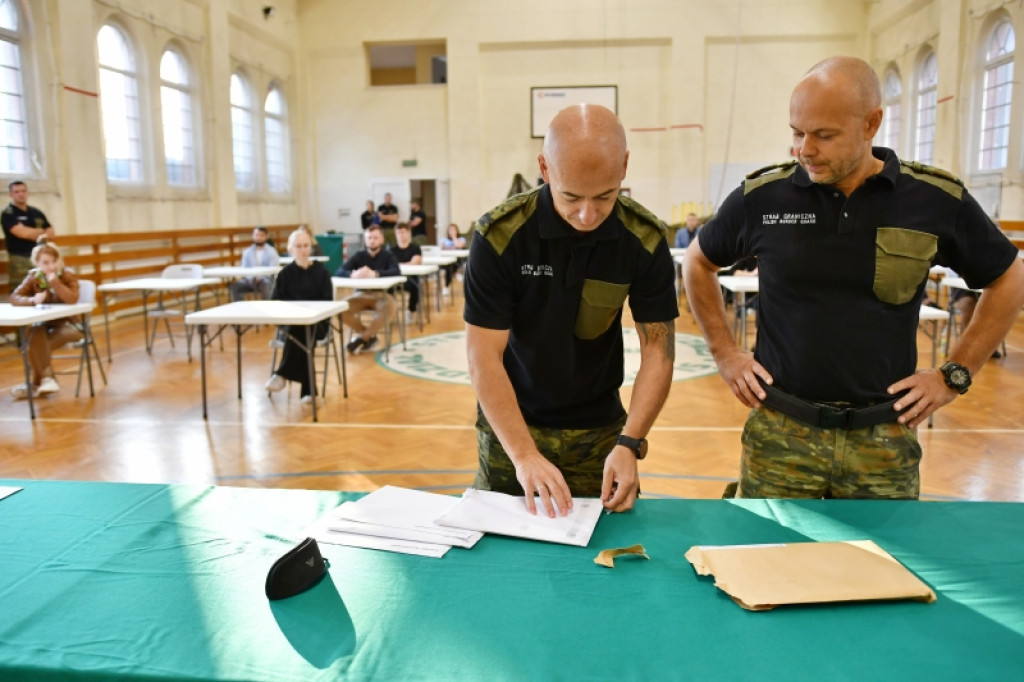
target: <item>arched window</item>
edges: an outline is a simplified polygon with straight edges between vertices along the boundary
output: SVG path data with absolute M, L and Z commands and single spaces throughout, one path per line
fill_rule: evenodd
M 288 131 L 286 105 L 280 91 L 276 86 L 271 86 L 264 103 L 264 125 L 268 189 L 272 192 L 282 193 L 290 191 L 289 155 L 288 150 Z
M 125 35 L 112 25 L 108 24 L 99 29 L 98 38 L 100 94 L 108 180 L 120 182 L 139 182 L 143 181 L 140 115 L 137 75 L 133 52 Z
M 233 156 L 236 185 L 237 189 L 251 191 L 255 189 L 253 146 L 253 125 L 252 102 L 249 84 L 238 72 L 230 77 L 230 94 L 233 146 Z
M 23 175 L 29 171 L 28 136 L 26 121 L 20 43 L 20 21 L 17 7 L 13 0 L 0 0 L 0 174 Z
M 1009 21 L 1002 21 L 993 28 L 986 45 L 982 89 L 982 101 L 980 135 L 978 154 L 978 169 L 982 171 L 1003 170 L 1007 164 L 1011 115 L 1011 103 L 1014 62 L 1015 32 Z
M 196 186 L 196 170 L 193 133 L 192 89 L 188 66 L 181 54 L 173 49 L 166 49 L 163 54 L 160 63 L 162 123 L 167 180 L 169 184 L 183 186 Z
M 922 61 L 919 69 L 917 81 L 917 111 L 915 156 L 917 161 L 927 164 L 933 163 L 937 94 L 937 81 L 938 75 L 937 58 L 934 52 L 930 52 Z
M 890 148 L 899 153 L 900 149 L 900 134 L 902 122 L 901 111 L 902 85 L 898 74 L 895 69 L 891 68 L 886 71 L 883 88 L 883 119 L 879 137 L 881 145 Z

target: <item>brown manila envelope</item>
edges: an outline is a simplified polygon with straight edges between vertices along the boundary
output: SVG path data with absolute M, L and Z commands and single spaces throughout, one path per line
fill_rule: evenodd
M 934 592 L 903 565 L 873 542 L 862 541 L 723 546 L 693 546 L 684 555 L 699 575 L 713 575 L 716 585 L 747 610 L 769 610 L 779 605 L 872 600 L 916 600 L 930 603 L 936 600 Z

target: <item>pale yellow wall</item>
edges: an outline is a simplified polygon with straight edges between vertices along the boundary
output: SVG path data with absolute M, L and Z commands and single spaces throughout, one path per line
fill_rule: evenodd
M 617 85 L 620 115 L 628 131 L 631 154 L 627 181 L 634 197 L 668 220 L 674 204 L 711 199 L 708 175 L 712 164 L 760 165 L 784 160 L 788 154 L 788 94 L 799 75 L 819 59 L 837 52 L 865 55 L 866 4 L 820 0 L 787 0 L 767 3 L 743 2 L 741 17 L 734 2 L 618 0 L 597 3 L 575 0 L 508 2 L 497 0 L 392 0 L 383 4 L 305 0 L 299 3 L 302 69 L 317 89 L 310 104 L 316 157 L 310 170 L 318 188 L 314 216 L 338 229 L 356 231 L 369 177 L 450 178 L 452 219 L 464 226 L 503 198 L 516 172 L 535 181 L 541 141 L 530 137 L 530 86 Z M 367 86 L 364 42 L 398 42 L 440 38 L 447 42 L 448 85 L 374 89 Z M 740 79 L 733 99 L 732 62 L 740 54 Z M 402 168 L 401 159 L 414 157 L 420 162 L 415 169 Z M 730 111 L 736 128 L 726 145 Z M 640 132 L 629 129 L 660 127 L 665 131 Z M 339 207 L 352 211 L 348 218 L 338 218 Z
M 978 176 L 970 166 L 978 94 L 974 74 L 980 42 L 997 11 L 1024 29 L 1020 4 L 977 0 L 933 0 L 720 2 L 707 0 L 523 0 L 384 0 L 375 3 L 323 0 L 26 0 L 31 20 L 25 69 L 34 84 L 26 99 L 38 116 L 38 170 L 28 178 L 33 200 L 63 231 L 76 232 L 195 228 L 209 225 L 308 222 L 316 229 L 357 231 L 370 177 L 449 180 L 452 219 L 463 226 L 502 199 L 516 172 L 534 182 L 541 141 L 529 137 L 530 86 L 615 85 L 632 152 L 627 180 L 634 196 L 668 221 L 675 219 L 683 201 L 713 202 L 733 186 L 715 173 L 782 161 L 789 154 L 788 101 L 792 85 L 810 65 L 831 54 L 853 54 L 869 59 L 880 73 L 892 62 L 904 77 L 904 126 L 912 120 L 912 78 L 923 47 L 932 46 L 940 60 L 939 105 L 935 163 L 959 174 L 980 191 L 995 189 L 1002 217 L 1024 217 L 1022 116 L 1015 115 L 1010 168 L 995 176 Z M 95 34 L 108 18 L 117 21 L 135 41 L 146 78 L 143 93 L 147 183 L 135 189 L 108 185 L 105 176 L 96 69 Z M 248 76 L 260 102 L 271 82 L 281 85 L 290 110 L 293 193 L 283 197 L 235 191 L 227 79 L 236 68 Z M 167 187 L 160 153 L 158 59 L 170 41 L 187 55 L 198 75 L 197 103 L 202 113 L 196 132 L 203 187 L 192 191 Z M 365 42 L 419 43 L 444 41 L 449 83 L 370 88 Z M 429 69 L 428 48 L 419 49 L 417 69 Z M 274 4 L 276 15 L 265 21 L 261 8 Z M 910 131 L 905 127 L 903 155 L 909 151 Z M 402 167 L 404 159 L 417 159 L 415 168 Z
M 297 88 L 295 46 L 298 34 L 295 0 L 165 0 L 27 0 L 29 27 L 25 41 L 28 115 L 38 117 L 36 149 L 41 166 L 24 178 L 29 184 L 32 204 L 44 210 L 61 233 L 186 229 L 218 225 L 295 222 L 305 219 L 307 202 L 299 190 L 287 196 L 273 196 L 263 192 L 241 197 L 234 190 L 227 83 L 232 68 L 242 66 L 249 72 L 260 107 L 270 81 L 281 84 L 293 121 L 293 186 L 303 188 L 306 165 L 300 137 L 304 112 Z M 146 182 L 136 186 L 109 184 L 105 172 L 95 39 L 99 28 L 110 20 L 127 34 L 136 49 Z M 196 83 L 194 107 L 201 113 L 194 129 L 201 187 L 192 189 L 168 187 L 165 175 L 160 124 L 159 59 L 164 48 L 173 43 L 189 60 Z M 262 6 L 273 3 L 278 11 L 272 20 L 263 20 Z

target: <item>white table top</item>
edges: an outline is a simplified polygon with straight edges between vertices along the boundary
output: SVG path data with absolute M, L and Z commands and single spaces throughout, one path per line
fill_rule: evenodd
M 290 264 L 294 261 L 294 258 L 290 256 L 280 256 L 279 262 L 282 266 Z M 327 256 L 311 256 L 310 259 L 311 261 L 322 262 L 327 262 L 331 259 Z
M 721 286 L 735 293 L 750 293 L 759 291 L 759 278 L 756 276 L 720 276 L 717 280 Z
M 249 267 L 235 266 L 223 266 L 204 268 L 203 273 L 204 277 L 215 277 L 224 279 L 228 279 L 248 277 L 264 277 L 276 275 L 280 270 L 282 266 L 272 266 L 253 266 Z
M 402 275 L 413 276 L 419 276 L 432 274 L 438 272 L 439 266 L 435 264 L 428 264 L 424 263 L 418 264 L 404 263 L 399 265 Z
M 58 304 L 44 304 L 40 306 L 15 306 L 9 303 L 2 303 L 0 307 L 0 326 L 28 326 L 36 323 L 54 320 L 72 316 L 90 313 L 94 307 L 94 303 Z
M 469 249 L 446 249 L 442 248 L 440 253 L 456 257 L 457 258 L 468 258 L 469 254 Z
M 404 284 L 407 280 L 407 276 L 396 276 L 373 278 L 352 278 L 332 277 L 332 284 L 335 289 L 340 288 L 347 288 L 365 290 L 387 290 L 397 285 Z
M 138 290 L 151 291 L 183 291 L 205 286 L 219 285 L 222 279 L 215 277 L 189 278 L 171 278 L 152 277 L 100 284 L 97 289 L 104 292 L 119 291 L 134 291 Z
M 450 265 L 458 261 L 457 257 L 450 255 L 424 255 L 422 258 L 422 264 L 442 266 Z
M 946 310 L 930 306 L 922 305 L 920 308 L 920 312 L 919 319 L 922 321 L 947 321 L 949 318 L 949 312 Z
M 186 315 L 185 322 L 190 325 L 264 324 L 287 325 L 309 325 L 345 312 L 349 307 L 347 301 L 290 301 L 268 300 L 245 300 L 218 306 Z
M 681 260 L 685 254 L 687 250 L 685 247 L 681 248 L 670 247 L 669 251 L 670 251 L 671 256 L 679 262 L 683 262 Z

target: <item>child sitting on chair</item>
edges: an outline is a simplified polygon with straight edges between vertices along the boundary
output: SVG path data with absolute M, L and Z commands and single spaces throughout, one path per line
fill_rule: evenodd
M 10 296 L 10 304 L 17 306 L 28 306 L 61 303 L 78 303 L 79 285 L 77 277 L 71 269 L 64 267 L 59 249 L 53 244 L 44 242 L 32 249 L 31 260 L 35 266 Z M 60 390 L 51 365 L 51 350 L 81 339 L 83 334 L 71 323 L 69 317 L 33 325 L 25 331 L 28 338 L 28 358 L 31 368 L 33 397 L 54 393 Z M 27 398 L 29 386 L 20 384 L 12 388 L 12 395 L 18 400 Z

